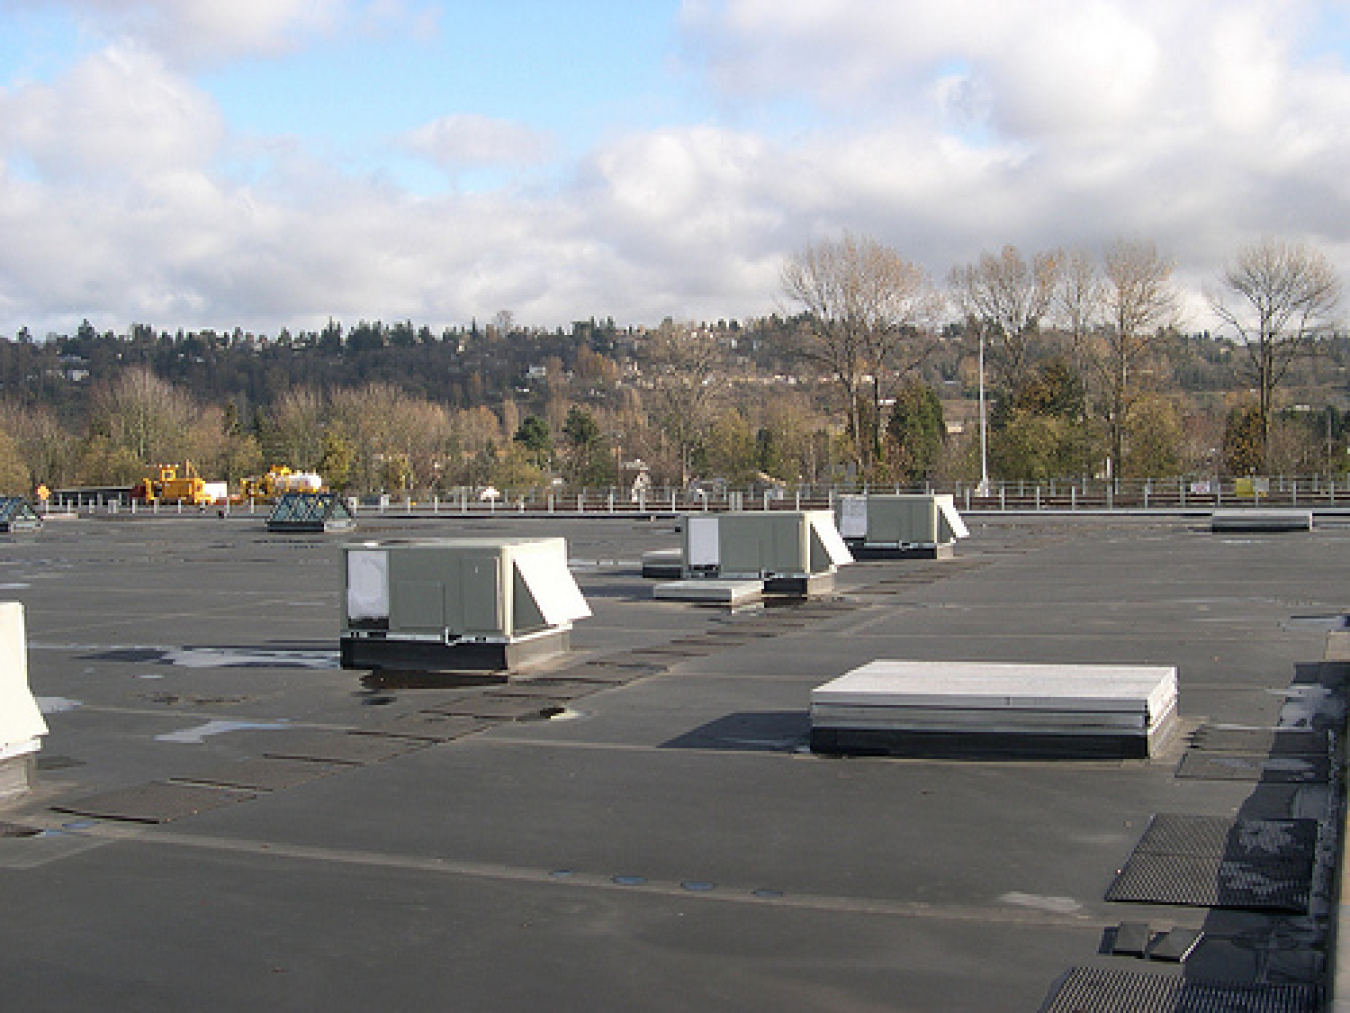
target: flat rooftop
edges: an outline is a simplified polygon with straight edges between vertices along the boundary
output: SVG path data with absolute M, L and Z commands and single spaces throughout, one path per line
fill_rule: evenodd
M 1182 989 L 1245 990 L 1255 1009 L 1318 1009 L 1331 976 L 1341 789 L 1339 753 L 1316 754 L 1342 722 L 1350 525 L 1293 533 L 1214 534 L 1206 517 L 967 517 L 972 532 L 951 561 L 872 561 L 843 568 L 830 595 L 798 604 L 728 610 L 655 599 L 640 572 L 643 552 L 680 545 L 672 520 L 524 517 L 361 520 L 354 533 L 269 535 L 262 515 L 54 518 L 39 532 L 0 538 L 0 596 L 26 605 L 30 681 L 50 724 L 31 793 L 0 805 L 0 976 L 13 1009 L 257 1010 L 947 1010 L 1174 1009 Z M 810 690 L 874 659 L 1177 667 L 1181 731 L 1149 760 L 993 762 L 823 757 L 808 752 Z M 370 540 L 490 535 L 565 536 L 573 571 L 595 615 L 574 626 L 571 653 L 490 684 L 403 673 L 379 679 L 337 667 L 342 544 Z M 1184 963 L 1122 953 L 1128 923 L 1205 932 Z M 1234 847 L 1265 847 L 1247 866 Z

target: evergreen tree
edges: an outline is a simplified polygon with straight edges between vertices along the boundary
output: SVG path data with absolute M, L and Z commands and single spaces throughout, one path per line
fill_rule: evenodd
M 528 415 L 521 423 L 512 440 L 523 447 L 528 453 L 531 461 L 538 468 L 546 467 L 552 448 L 552 439 L 547 423 L 536 415 Z
M 922 381 L 910 380 L 899 389 L 887 426 L 887 434 L 891 445 L 897 477 L 909 482 L 921 481 L 931 474 L 943 446 L 946 430 L 941 403 L 933 389 Z
M 1223 460 L 1228 473 L 1232 475 L 1247 475 L 1256 473 L 1262 467 L 1264 452 L 1264 439 L 1262 415 L 1259 405 L 1249 404 L 1233 408 L 1229 414 L 1223 438 Z

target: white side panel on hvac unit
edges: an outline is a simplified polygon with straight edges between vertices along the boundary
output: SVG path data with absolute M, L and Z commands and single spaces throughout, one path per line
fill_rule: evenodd
M 719 530 L 719 520 L 716 516 L 706 517 L 689 516 L 685 518 L 688 552 L 686 567 L 714 567 L 720 565 Z
M 534 552 L 524 551 L 516 553 L 514 560 L 517 571 L 532 595 L 545 621 L 552 626 L 562 626 L 576 620 L 588 617 L 593 614 L 567 566 L 565 556 L 552 552 Z
M 935 501 L 952 534 L 955 539 L 969 538 L 969 530 L 957 511 L 951 496 L 938 496 Z
M 862 539 L 867 536 L 867 524 L 868 520 L 867 497 L 859 495 L 848 495 L 840 498 L 840 510 L 839 533 L 844 538 Z
M 347 570 L 346 607 L 348 619 L 384 619 L 390 616 L 389 565 L 387 550 L 352 550 L 347 553 Z
M 22 603 L 4 601 L 0 606 L 0 760 L 36 751 L 39 747 L 39 738 L 49 731 L 28 683 L 25 623 Z
M 812 528 L 819 538 L 832 564 L 837 566 L 853 563 L 854 559 L 833 519 L 833 515 L 826 511 L 811 511 L 809 517 Z

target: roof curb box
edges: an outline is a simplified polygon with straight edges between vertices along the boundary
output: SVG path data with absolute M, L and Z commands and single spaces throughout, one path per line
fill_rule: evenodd
M 934 662 L 875 660 L 811 691 L 811 745 L 814 752 L 833 754 L 876 754 L 912 757 L 1141 759 L 1156 755 L 1173 735 L 1177 725 L 1177 684 L 1175 668 L 1156 666 Z

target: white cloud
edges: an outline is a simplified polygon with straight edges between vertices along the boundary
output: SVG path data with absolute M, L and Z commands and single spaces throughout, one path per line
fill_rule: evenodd
M 1310 240 L 1350 271 L 1350 208 L 1344 200 L 1344 166 L 1350 163 L 1350 73 L 1332 55 L 1303 63 L 1310 4 L 1264 0 L 824 0 L 730 0 L 687 4 L 690 45 L 703 53 L 727 120 L 617 132 L 572 164 L 554 164 L 562 146 L 535 128 L 466 111 L 427 123 L 399 143 L 451 171 L 531 168 L 493 189 L 416 197 L 377 172 L 362 176 L 292 137 L 239 137 L 182 68 L 143 43 L 113 43 L 54 80 L 0 92 L 0 331 L 73 327 L 86 315 L 99 326 L 316 327 L 329 317 L 411 319 L 435 327 L 510 308 L 522 322 L 553 326 L 597 314 L 634 322 L 765 313 L 776 305 L 781 260 L 808 241 L 849 229 L 886 241 L 942 279 L 950 267 L 1010 242 L 1031 250 L 1063 245 L 1095 249 L 1120 235 L 1149 238 L 1177 258 L 1182 278 L 1195 289 L 1245 242 L 1266 233 Z M 398 2 L 230 5 L 256 17 L 234 33 L 213 23 L 202 3 L 114 4 L 112 0 L 78 0 L 86 6 L 141 10 L 141 40 L 175 25 L 254 53 L 364 13 L 386 24 L 425 8 Z M 785 97 L 806 98 L 817 115 L 769 138 L 750 128 L 759 110 Z
M 449 170 L 477 167 L 505 167 L 540 164 L 554 148 L 551 138 L 525 125 L 474 114 L 454 114 L 424 125 L 403 136 L 401 142 L 406 148 Z
M 83 60 L 55 85 L 33 84 L 0 94 L 0 156 L 21 154 L 50 179 L 76 177 L 120 180 L 208 162 L 217 149 L 225 130 L 216 106 L 184 80 L 167 71 L 157 56 L 137 47 L 118 45 Z
M 154 50 L 172 63 L 186 65 L 218 65 L 241 56 L 275 56 L 292 52 L 317 39 L 330 38 L 345 28 L 371 35 L 393 30 L 423 36 L 436 30 L 437 14 L 424 0 L 17 0 L 23 2 L 62 5 L 85 17 L 89 30 L 110 39 L 129 39 Z

